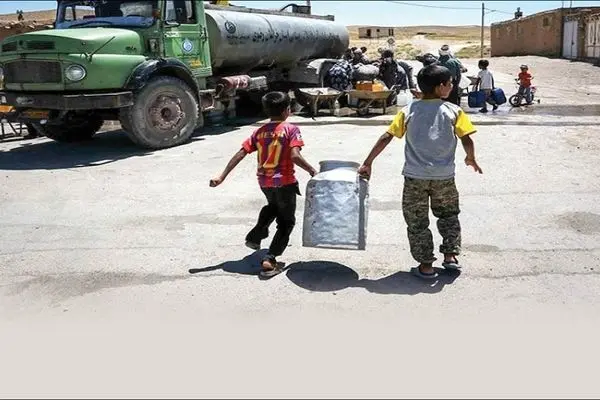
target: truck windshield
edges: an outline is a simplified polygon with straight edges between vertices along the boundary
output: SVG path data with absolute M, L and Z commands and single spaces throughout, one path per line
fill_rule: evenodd
M 157 0 L 73 0 L 69 1 L 59 1 L 56 25 L 57 29 L 80 27 L 99 26 L 127 26 L 150 27 L 154 22 L 154 11 L 158 8 Z

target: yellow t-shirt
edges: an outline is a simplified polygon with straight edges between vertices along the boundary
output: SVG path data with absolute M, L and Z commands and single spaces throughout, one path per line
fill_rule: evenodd
M 457 139 L 477 132 L 467 114 L 460 107 L 440 99 L 415 101 L 397 113 L 387 132 L 398 138 L 406 137 L 404 175 L 416 179 L 449 179 L 454 177 L 455 163 L 455 154 L 457 143 Z

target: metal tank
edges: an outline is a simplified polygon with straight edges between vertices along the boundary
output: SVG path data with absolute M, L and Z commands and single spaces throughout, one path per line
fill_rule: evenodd
M 214 69 L 229 69 L 240 68 L 244 70 L 276 65 L 294 64 L 302 60 L 320 58 L 339 58 L 349 46 L 349 35 L 345 26 L 329 20 L 291 16 L 249 13 L 223 10 L 206 9 L 206 20 L 209 37 L 212 65 Z

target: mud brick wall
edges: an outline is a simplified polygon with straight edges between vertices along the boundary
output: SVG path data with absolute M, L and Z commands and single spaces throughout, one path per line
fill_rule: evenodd
M 559 9 L 536 14 L 524 18 L 492 24 L 491 27 L 491 54 L 493 57 L 500 56 L 516 56 L 533 55 L 557 57 L 561 55 L 562 35 L 563 11 Z

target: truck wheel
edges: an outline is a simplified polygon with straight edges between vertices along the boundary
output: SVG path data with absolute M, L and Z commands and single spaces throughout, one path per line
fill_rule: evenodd
M 89 140 L 100 130 L 104 122 L 102 119 L 94 115 L 84 114 L 70 114 L 59 124 L 51 124 L 39 125 L 37 124 L 33 126 L 40 133 L 49 138 L 58 142 L 63 142 L 67 143 L 84 141 Z
M 161 149 L 179 145 L 189 140 L 198 124 L 199 114 L 198 102 L 188 85 L 180 79 L 166 76 L 152 78 L 136 95 L 134 105 L 121 110 L 119 119 L 123 128 L 134 143 L 149 149 Z

